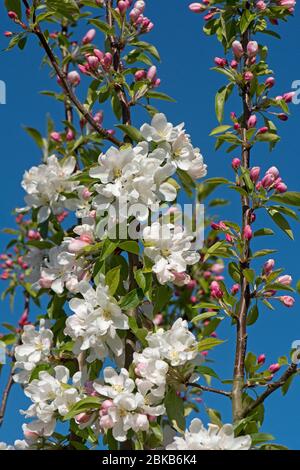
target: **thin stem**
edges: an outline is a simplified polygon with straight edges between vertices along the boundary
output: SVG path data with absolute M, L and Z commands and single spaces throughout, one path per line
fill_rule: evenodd
M 49 59 L 52 66 L 60 80 L 62 87 L 69 98 L 74 105 L 79 111 L 96 132 L 97 132 L 105 139 L 109 141 L 119 147 L 122 145 L 119 140 L 112 136 L 95 121 L 92 115 L 78 99 L 74 93 L 72 88 L 69 83 L 66 75 L 59 65 L 44 35 L 38 26 L 32 31 L 39 39 L 41 44 L 45 51 Z
M 213 388 L 214 387 L 205 386 L 195 383 L 188 383 L 185 385 L 192 387 L 200 389 L 200 390 L 210 392 L 221 395 L 231 398 L 233 393 L 219 389 Z
M 250 284 L 242 272 L 250 267 L 250 241 L 245 239 L 244 244 L 243 256 L 240 262 L 241 289 L 239 310 L 236 321 L 236 347 L 234 369 L 234 379 L 232 393 L 232 404 L 233 418 L 234 422 L 238 422 L 241 418 L 243 414 L 243 402 L 242 398 L 243 394 L 244 382 L 245 360 L 247 348 L 247 315 L 251 300 Z M 251 115 L 251 106 L 250 87 L 247 83 L 242 90 L 243 111 L 242 134 L 243 143 L 242 150 L 242 164 L 244 169 L 248 170 L 250 166 L 250 149 L 247 142 L 247 124 L 248 120 Z M 245 227 L 251 223 L 251 216 L 250 199 L 248 195 L 241 196 L 242 212 L 242 235 Z M 247 50 L 247 45 L 250 40 L 250 31 L 248 30 L 242 35 L 242 42 L 244 50 Z M 246 8 L 249 9 L 249 2 L 247 2 Z M 246 67 L 246 58 L 244 64 Z
M 267 390 L 264 392 L 253 402 L 245 409 L 244 409 L 242 414 L 242 418 L 245 417 L 254 410 L 261 404 L 265 401 L 267 397 L 268 397 L 287 382 L 290 377 L 297 373 L 297 365 L 295 364 L 291 364 L 285 372 L 279 379 L 279 380 L 268 385 Z
M 11 389 L 14 383 L 12 369 L 11 369 L 8 380 L 3 393 L 2 398 L 0 410 L 0 426 L 2 426 L 4 419 L 5 414 L 8 400 Z

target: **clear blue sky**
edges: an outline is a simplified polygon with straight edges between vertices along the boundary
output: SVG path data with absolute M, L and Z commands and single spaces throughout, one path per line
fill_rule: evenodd
M 214 139 L 207 136 L 217 124 L 214 112 L 214 95 L 217 89 L 225 83 L 223 77 L 209 70 L 215 56 L 222 54 L 221 46 L 213 39 L 206 37 L 202 32 L 202 20 L 200 16 L 191 14 L 187 7 L 189 2 L 185 0 L 148 0 L 147 14 L 155 21 L 155 28 L 148 39 L 158 46 L 162 57 L 159 74 L 162 79 L 161 89 L 177 99 L 175 104 L 162 103 L 160 107 L 174 123 L 184 121 L 195 145 L 200 147 L 209 166 L 209 176 L 231 176 L 230 157 L 222 151 L 214 152 Z M 9 213 L 14 207 L 23 205 L 23 194 L 19 184 L 24 170 L 39 162 L 39 152 L 31 140 L 22 129 L 23 125 L 36 127 L 43 132 L 45 127 L 45 117 L 48 112 L 59 122 L 62 117 L 62 109 L 51 99 L 37 94 L 41 90 L 50 89 L 55 86 L 48 77 L 48 69 L 40 67 L 42 53 L 33 38 L 23 53 L 17 50 L 0 54 L 0 79 L 7 83 L 7 104 L 0 107 L 0 139 L 2 175 L 1 227 L 11 226 L 13 221 Z M 300 338 L 300 321 L 299 298 L 294 309 L 279 308 L 275 311 L 262 311 L 260 319 L 250 330 L 249 347 L 257 354 L 264 352 L 267 356 L 269 364 L 275 362 L 279 356 L 287 354 L 293 341 Z M 277 165 L 290 189 L 299 190 L 299 143 L 300 106 L 292 106 L 292 115 L 287 124 L 279 124 L 282 141 L 271 155 L 264 145 L 260 146 L 253 157 L 253 163 L 266 169 L 272 165 Z M 283 41 L 266 38 L 266 42 L 270 47 L 270 65 L 277 73 L 276 95 L 289 91 L 294 80 L 300 80 L 299 9 L 297 9 L 296 16 L 280 28 Z M 299 405 L 300 383 L 298 379 L 286 397 L 282 398 L 279 391 L 269 399 L 263 431 L 274 433 L 276 441 L 295 449 L 300 449 L 299 422 L 300 416 Z M 277 265 L 286 267 L 286 273 L 291 274 L 296 282 L 300 278 L 299 261 L 299 227 L 295 226 L 296 241 L 293 242 L 281 235 L 273 238 L 259 241 L 261 248 L 278 248 L 280 252 L 276 256 Z M 17 410 L 27 406 L 21 390 L 16 387 L 9 400 L 9 411 L 4 425 L 0 430 L 0 440 L 11 442 L 21 436 L 21 425 L 23 421 Z M 230 378 L 233 358 L 233 343 L 232 338 L 212 355 L 218 360 L 218 371 L 226 378 Z M 230 405 L 222 399 L 205 395 L 205 401 L 210 407 L 220 407 L 224 421 L 230 421 Z M 0 321 L 16 321 L 21 312 L 22 306 L 17 302 L 15 310 L 12 314 L 6 303 L 0 305 Z M 223 210 L 222 217 L 238 216 L 238 205 L 232 197 L 232 204 Z M 0 7 L 1 30 L 11 29 L 11 24 L 8 20 L 2 3 Z M 219 334 L 225 338 L 229 336 L 228 326 L 222 326 Z M 240 111 L 238 102 L 233 103 L 226 111 Z M 0 50 L 5 48 L 7 41 L 0 34 Z M 1 235 L 0 242 L 3 247 L 7 239 Z M 258 218 L 257 227 L 263 224 L 265 220 Z M 200 416 L 207 421 L 203 408 Z M 0 390 L 4 384 L 1 376 Z

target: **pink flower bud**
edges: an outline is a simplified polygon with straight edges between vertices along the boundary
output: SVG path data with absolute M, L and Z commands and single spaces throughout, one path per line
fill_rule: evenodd
M 269 129 L 267 128 L 269 127 L 264 126 L 260 128 L 259 129 L 257 133 L 258 134 L 263 134 L 267 133 Z
M 250 41 L 247 46 L 247 53 L 250 58 L 252 58 L 256 56 L 258 52 L 258 43 L 255 41 Z
M 262 180 L 261 182 L 263 187 L 263 188 L 267 189 L 271 187 L 275 180 L 274 176 L 271 174 L 266 174 Z
M 60 134 L 61 133 L 56 132 L 52 132 L 50 135 L 51 140 L 58 143 L 62 142 L 62 138 Z
M 218 282 L 217 281 L 213 281 L 210 286 L 211 296 L 214 298 L 221 299 L 223 296 L 224 295 L 222 290 Z
M 276 364 L 274 364 L 270 365 L 269 370 L 270 372 L 275 373 L 279 371 L 281 367 L 277 362 Z
M 160 314 L 156 314 L 153 320 L 153 323 L 157 326 L 161 325 L 163 322 L 163 315 L 159 313 Z
M 240 41 L 235 40 L 232 44 L 232 49 L 234 54 L 236 58 L 240 59 L 243 55 L 244 54 L 244 50 L 242 45 Z
M 234 129 L 237 130 L 237 131 L 241 129 L 241 125 L 237 122 L 235 123 L 234 124 Z
M 153 82 L 156 78 L 157 73 L 157 69 L 156 66 L 151 66 L 148 71 L 147 74 L 147 79 Z
M 260 176 L 260 171 L 261 171 L 260 167 L 252 167 L 250 171 L 250 175 L 251 181 L 255 183 L 256 182 L 257 182 Z
M 275 261 L 274 259 L 270 259 L 264 263 L 263 270 L 264 274 L 268 275 L 269 274 L 271 273 L 275 265 Z
M 112 64 L 112 60 L 113 60 L 111 53 L 105 53 L 103 58 L 102 60 L 102 64 L 105 70 L 109 70 Z
M 147 78 L 147 74 L 145 70 L 139 70 L 135 72 L 134 76 L 136 81 L 139 81 Z
M 98 68 L 100 64 L 98 57 L 92 55 L 87 57 L 87 61 L 90 67 L 90 68 L 95 70 L 98 69 Z
M 288 120 L 288 116 L 284 113 L 279 113 L 277 117 L 281 120 L 283 121 L 287 121 Z
M 295 303 L 295 299 L 293 297 L 289 296 L 282 296 L 278 299 L 287 307 L 293 307 L 294 303 Z
M 262 11 L 266 10 L 267 6 L 265 2 L 263 0 L 259 0 L 256 4 L 257 9 L 261 11 Z
M 236 69 L 238 66 L 238 62 L 236 60 L 232 60 L 230 63 L 231 68 Z
M 280 284 L 289 286 L 292 282 L 292 277 L 289 275 L 285 275 L 278 277 L 278 278 L 275 282 L 279 283 Z
M 232 243 L 233 241 L 233 239 L 231 235 L 227 233 L 225 236 L 225 238 L 228 243 Z
M 111 417 L 107 415 L 101 417 L 99 422 L 100 426 L 103 430 L 111 429 L 113 426 L 113 421 Z
M 75 422 L 78 424 L 85 424 L 90 420 L 91 416 L 89 414 L 85 413 L 81 413 L 75 416 Z
M 290 93 L 285 93 L 283 96 L 284 101 L 287 103 L 291 103 L 293 99 L 294 95 L 295 97 L 295 92 L 288 92 Z
M 189 6 L 189 8 L 192 12 L 197 13 L 201 13 L 205 10 L 205 6 L 203 4 L 199 3 L 191 3 Z
M 73 141 L 75 137 L 75 135 L 72 129 L 69 129 L 67 132 L 66 136 L 66 140 L 69 142 Z
M 246 73 L 245 71 L 243 78 L 244 76 L 244 80 L 248 82 L 253 80 L 254 76 L 252 72 L 248 71 Z
M 247 122 L 248 128 L 252 128 L 256 126 L 257 122 L 257 116 L 255 115 L 251 115 Z
M 238 284 L 234 284 L 231 289 L 231 293 L 232 295 L 236 295 L 238 293 L 240 289 L 240 285 Z
M 94 29 L 90 29 L 83 38 L 82 41 L 82 43 L 86 45 L 87 44 L 91 43 L 94 39 L 96 35 L 96 30 Z
M 261 365 L 265 363 L 266 357 L 266 355 L 264 354 L 260 354 L 257 359 L 257 363 Z
M 78 69 L 79 69 L 81 73 L 86 74 L 88 74 L 88 65 L 86 64 L 87 65 L 78 64 Z
M 281 193 L 285 193 L 288 189 L 287 185 L 286 184 L 282 182 L 277 182 L 279 183 L 275 183 L 274 187 L 276 191 L 276 192 Z
M 9 11 L 8 13 L 8 17 L 13 20 L 19 19 L 18 18 L 18 17 L 17 13 L 13 11 Z
M 265 84 L 268 88 L 272 88 L 275 84 L 275 79 L 274 77 L 270 77 L 266 79 Z
M 238 158 L 234 158 L 232 161 L 232 167 L 235 171 L 236 170 L 241 166 L 241 160 Z
M 146 5 L 145 1 L 141 0 L 139 0 L 135 2 L 134 7 L 136 9 L 140 11 L 140 13 L 143 13 L 145 9 Z
M 223 67 L 222 68 L 226 66 L 227 64 L 227 60 L 225 58 L 221 58 L 217 57 L 214 60 L 215 64 L 219 67 Z
M 266 175 L 269 174 L 271 174 L 276 180 L 279 176 L 279 174 L 280 174 L 278 169 L 276 168 L 278 167 L 273 166 L 271 167 L 266 171 Z
M 9 37 L 13 36 L 13 33 L 10 31 L 6 31 L 3 33 L 5 37 Z
M 121 15 L 125 15 L 128 7 L 127 1 L 126 3 L 124 0 L 120 0 L 117 5 L 120 13 Z
M 21 327 L 25 326 L 28 322 L 29 313 L 29 309 L 27 309 L 29 308 L 25 309 L 19 320 L 19 322 L 18 322 Z
M 95 56 L 100 60 L 98 61 L 102 61 L 103 57 L 104 57 L 104 53 L 98 49 L 94 49 L 93 52 Z
M 76 71 L 73 71 L 69 72 L 67 77 L 69 82 L 74 86 L 78 86 L 80 84 L 81 78 L 78 72 Z
M 186 284 L 186 288 L 190 290 L 193 290 L 197 285 L 197 281 L 195 280 L 191 280 Z
M 253 235 L 252 229 L 250 225 L 246 225 L 243 231 L 243 236 L 244 240 L 248 240 L 248 241 L 252 239 Z

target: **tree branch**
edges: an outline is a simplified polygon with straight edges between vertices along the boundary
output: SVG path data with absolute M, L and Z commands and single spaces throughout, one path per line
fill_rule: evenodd
M 45 37 L 40 28 L 36 27 L 33 32 L 39 39 L 41 44 L 45 51 L 49 59 L 51 64 L 57 75 L 60 79 L 62 87 L 69 98 L 74 105 L 84 117 L 88 123 L 92 126 L 95 131 L 99 133 L 102 137 L 119 147 L 123 144 L 119 140 L 109 134 L 109 132 L 101 127 L 94 119 L 92 115 L 78 99 L 74 93 L 67 79 L 67 76 L 64 72 L 60 67 Z
M 219 389 L 213 388 L 214 387 L 205 386 L 195 383 L 186 383 L 186 386 L 188 386 L 200 389 L 200 390 L 210 392 L 221 395 L 226 396 L 230 398 L 232 397 L 232 393 L 230 392 Z
M 279 379 L 279 380 L 268 385 L 267 390 L 261 394 L 258 398 L 245 409 L 244 409 L 242 414 L 242 418 L 244 418 L 251 412 L 266 400 L 267 397 L 269 396 L 279 388 L 283 386 L 287 381 L 290 377 L 297 373 L 297 365 L 295 364 L 291 364 L 287 370 L 285 372 Z
M 1 402 L 0 413 L 0 427 L 1 427 L 3 423 L 7 405 L 8 400 L 11 389 L 14 383 L 12 369 L 11 369 L 8 380 L 3 393 Z

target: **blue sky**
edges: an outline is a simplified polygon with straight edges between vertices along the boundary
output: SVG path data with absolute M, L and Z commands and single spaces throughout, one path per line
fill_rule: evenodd
M 222 48 L 214 39 L 203 36 L 201 16 L 190 14 L 187 7 L 189 2 L 184 0 L 148 0 L 147 15 L 153 19 L 156 27 L 147 39 L 156 44 L 163 58 L 158 71 L 163 83 L 160 89 L 177 99 L 175 105 L 157 101 L 159 108 L 166 113 L 170 121 L 177 123 L 184 121 L 195 145 L 200 147 L 209 167 L 209 176 L 233 176 L 230 164 L 231 158 L 223 151 L 214 152 L 214 139 L 207 136 L 217 124 L 214 112 L 214 97 L 216 90 L 224 84 L 224 77 L 209 70 L 213 63 L 213 57 L 222 55 Z M 8 53 L 0 52 L 0 79 L 7 84 L 7 105 L 0 105 L 0 139 L 2 174 L 1 227 L 11 226 L 13 222 L 10 213 L 13 208 L 23 204 L 23 193 L 19 183 L 25 170 L 38 163 L 40 158 L 39 151 L 21 126 L 35 127 L 44 132 L 47 112 L 51 114 L 58 124 L 63 115 L 61 107 L 49 98 L 39 95 L 39 91 L 56 87 L 49 78 L 48 69 L 40 66 L 42 53 L 33 38 L 23 53 L 16 49 Z M 293 309 L 278 308 L 275 312 L 262 310 L 259 321 L 250 329 L 249 348 L 257 354 L 265 352 L 269 364 L 275 362 L 279 356 L 287 354 L 293 341 L 300 338 L 300 322 L 299 309 L 297 304 Z M 273 165 L 277 166 L 290 189 L 299 191 L 299 140 L 300 106 L 293 106 L 291 119 L 286 123 L 278 124 L 282 140 L 271 155 L 265 145 L 258 146 L 253 155 L 253 164 L 261 166 L 265 170 Z M 279 28 L 284 41 L 260 37 L 260 41 L 265 40 L 270 50 L 270 66 L 275 70 L 277 83 L 275 93 L 281 94 L 290 90 L 293 81 L 300 80 L 299 8 L 294 18 Z M 300 414 L 298 403 L 300 390 L 300 381 L 296 379 L 294 385 L 286 397 L 281 397 L 279 391 L 268 400 L 264 430 L 275 435 L 276 441 L 294 449 L 300 449 L 300 439 L 298 425 Z M 284 266 L 287 274 L 291 274 L 296 282 L 300 278 L 299 261 L 299 227 L 295 226 L 295 242 L 281 235 L 256 242 L 260 248 L 277 248 L 276 261 L 278 267 Z M 0 440 L 10 442 L 21 436 L 21 425 L 23 420 L 17 409 L 27 407 L 22 391 L 15 387 L 9 401 L 9 408 L 4 425 L 0 430 Z M 217 371 L 227 380 L 232 375 L 233 347 L 232 334 L 225 324 L 219 331 L 220 336 L 230 339 L 211 355 L 218 361 Z M 222 398 L 205 395 L 205 404 L 221 409 L 224 422 L 231 420 L 230 404 Z M 16 322 L 23 307 L 17 302 L 13 314 L 5 301 L 0 308 L 1 321 Z M 225 218 L 239 217 L 237 197 L 230 195 L 231 205 L 219 212 Z M 13 25 L 7 20 L 3 4 L 0 5 L 1 30 L 11 29 Z M 239 102 L 233 100 L 227 110 L 240 112 Z M 260 215 L 256 223 L 257 229 L 267 222 Z M 8 41 L 0 35 L 0 50 L 4 49 Z M 0 235 L 0 245 L 4 246 L 8 238 Z M 202 407 L 201 418 L 207 419 Z M 4 384 L 1 376 L 0 391 Z M 143 116 L 137 115 L 138 123 Z

